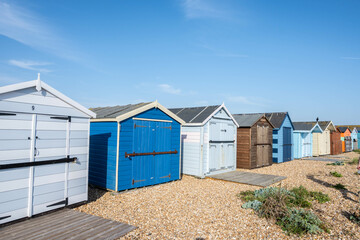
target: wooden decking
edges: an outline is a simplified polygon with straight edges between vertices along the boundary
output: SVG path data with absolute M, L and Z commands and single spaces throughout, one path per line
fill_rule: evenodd
M 126 224 L 109 220 L 69 209 L 65 209 L 33 218 L 0 228 L 0 240 L 24 239 L 28 240 L 29 239 L 45 240 L 54 239 L 77 239 L 75 240 L 84 239 L 116 239 L 135 229 L 136 227 Z
M 272 184 L 280 181 L 284 179 L 286 179 L 286 177 L 282 176 L 263 174 L 254 173 L 238 171 L 233 171 L 231 172 L 230 172 L 214 175 L 209 176 L 209 178 L 217 179 L 239 183 L 258 186 L 265 187 L 266 187 Z

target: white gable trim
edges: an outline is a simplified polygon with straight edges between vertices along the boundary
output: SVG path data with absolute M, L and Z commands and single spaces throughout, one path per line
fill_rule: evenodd
M 216 109 L 212 114 L 201 123 L 185 123 L 184 126 L 202 126 L 206 124 L 215 114 L 223 108 L 224 108 L 225 112 L 228 114 L 231 119 L 235 124 L 237 127 L 238 129 L 239 127 L 239 126 L 235 119 L 234 119 L 232 115 L 223 103 L 223 104 Z
M 311 128 L 310 133 L 311 131 L 312 133 L 317 126 L 320 130 L 322 134 L 323 132 L 323 131 L 319 124 L 317 122 L 312 129 Z
M 116 117 L 116 121 L 120 122 L 124 120 L 132 117 L 143 112 L 153 108 L 158 108 L 166 114 L 174 119 L 181 124 L 184 125 L 185 123 L 183 120 L 176 115 L 160 104 L 156 101 L 153 102 L 148 104 L 129 112 L 125 114 L 119 115 L 121 116 Z M 99 119 L 100 122 L 103 119 Z
M 50 86 L 43 82 L 42 83 L 39 79 L 37 80 L 29 81 L 16 84 L 8 85 L 9 86 L 0 87 L 0 94 L 16 91 L 28 88 L 35 87 L 39 92 L 39 88 L 47 91 L 60 99 L 65 102 L 82 112 L 91 117 L 94 118 L 96 117 L 96 114 L 85 107 L 66 96 Z

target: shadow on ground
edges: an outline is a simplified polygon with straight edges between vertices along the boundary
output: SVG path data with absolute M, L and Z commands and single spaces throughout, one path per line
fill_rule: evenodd
M 342 190 L 338 190 L 343 196 L 343 198 L 354 202 L 357 203 L 358 203 L 357 198 L 358 200 L 358 194 L 353 192 L 346 189 L 340 189 Z M 315 176 L 313 175 L 307 175 L 307 178 L 312 181 L 322 185 L 326 187 L 335 189 L 333 184 L 331 184 L 322 180 L 315 178 Z M 352 195 L 356 198 L 354 200 L 350 195 Z

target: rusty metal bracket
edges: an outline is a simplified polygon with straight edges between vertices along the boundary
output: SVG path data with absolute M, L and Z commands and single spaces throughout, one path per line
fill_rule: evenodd
M 125 158 L 137 156 L 144 156 L 151 155 L 155 156 L 156 155 L 173 154 L 177 154 L 179 152 L 176 150 L 173 151 L 159 152 L 152 151 L 154 152 L 141 153 L 137 153 L 133 152 L 134 153 L 129 153 L 125 152 Z

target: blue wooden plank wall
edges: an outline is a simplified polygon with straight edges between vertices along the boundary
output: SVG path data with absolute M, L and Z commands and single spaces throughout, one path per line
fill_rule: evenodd
M 284 151 L 284 145 L 283 147 L 284 141 L 284 127 L 290 127 L 291 129 L 290 140 L 292 145 L 291 148 L 291 160 L 295 159 L 294 158 L 294 153 L 293 134 L 293 128 L 289 117 L 287 115 L 283 123 L 279 129 L 274 129 L 273 132 L 273 162 L 276 163 L 280 163 L 284 162 L 283 156 L 284 154 L 283 149 Z
M 115 190 L 116 159 L 117 137 L 117 122 L 92 122 L 90 129 L 90 138 L 89 161 L 89 183 L 94 185 L 113 190 Z

